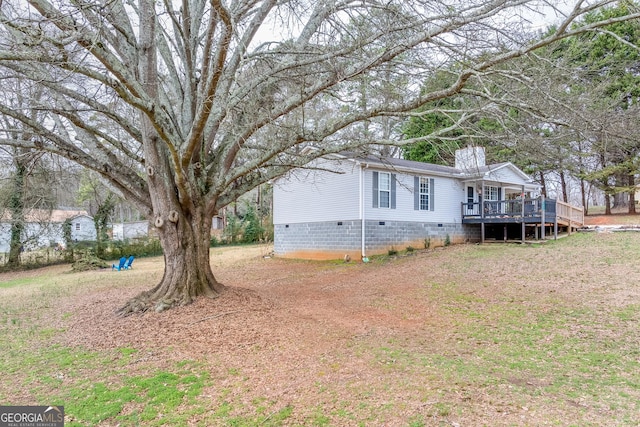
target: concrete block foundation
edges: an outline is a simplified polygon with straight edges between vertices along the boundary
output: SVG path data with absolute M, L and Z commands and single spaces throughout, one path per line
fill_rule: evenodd
M 274 225 L 274 254 L 280 257 L 324 260 L 344 258 L 347 254 L 353 260 L 361 260 L 362 228 L 360 220 L 348 220 L 306 223 L 278 224 Z M 480 240 L 480 227 L 453 223 L 425 223 L 401 221 L 388 221 L 366 220 L 365 225 L 365 252 L 367 256 L 386 253 L 393 248 L 400 251 L 410 246 L 416 249 L 424 249 L 427 245 L 431 248 L 444 245 L 447 238 L 452 245 L 468 242 L 476 242 Z

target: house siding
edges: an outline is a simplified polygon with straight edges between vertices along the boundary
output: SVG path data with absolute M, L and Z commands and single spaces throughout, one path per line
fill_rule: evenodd
M 0 223 L 0 253 L 9 252 L 10 248 L 10 231 L 11 227 L 9 223 Z
M 273 198 L 274 208 L 274 224 L 321 222 L 343 220 L 354 220 L 359 219 L 359 166 L 352 161 L 323 159 L 315 162 L 306 169 L 295 170 L 287 176 L 279 179 L 274 184 Z M 337 173 L 317 169 L 328 169 L 337 171 Z
M 148 221 L 139 221 L 135 222 L 112 223 L 112 227 L 113 239 L 123 241 L 123 240 L 147 237 L 149 233 L 149 225 Z
M 40 223 L 26 223 L 22 236 L 23 246 L 25 250 L 31 250 L 58 245 L 65 245 L 63 227 L 63 223 L 57 222 L 42 222 Z M 71 219 L 71 237 L 73 241 L 91 241 L 96 240 L 96 232 L 93 219 L 91 217 L 82 215 Z M 11 227 L 10 223 L 0 223 L 0 252 L 8 252 L 10 249 L 10 233 Z M 76 224 L 80 225 L 79 230 L 76 229 Z
M 365 255 L 385 254 L 389 249 L 403 250 L 410 246 L 416 249 L 424 248 L 428 241 L 429 247 L 442 246 L 447 239 L 451 244 L 480 241 L 480 227 L 462 224 L 462 206 L 467 200 L 467 179 L 475 181 L 456 169 L 432 165 L 422 168 L 419 164 L 391 159 L 388 163 L 347 160 L 323 159 L 314 162 L 304 169 L 295 171 L 274 183 L 273 201 L 274 223 L 274 251 L 277 256 L 313 259 L 337 259 L 348 255 L 353 259 L 360 259 L 362 246 L 362 217 L 365 222 Z M 507 188 L 501 183 L 516 184 L 525 183 L 524 177 L 509 166 L 494 170 L 490 177 L 502 188 Z M 429 183 L 429 209 L 415 209 L 421 205 L 415 192 L 420 177 L 427 178 Z M 382 198 L 380 191 L 381 173 L 390 173 L 389 207 L 380 207 Z M 478 200 L 479 187 L 474 193 L 474 198 Z
M 523 181 L 523 178 L 517 173 L 509 167 L 503 167 L 489 173 L 487 176 L 487 179 L 496 181 L 497 182 L 508 182 L 510 183 Z
M 382 170 L 374 170 L 366 169 L 365 174 L 365 219 L 427 223 L 451 223 L 458 224 L 462 223 L 461 210 L 461 204 L 465 199 L 466 189 L 460 181 L 451 178 L 425 175 L 396 173 L 396 209 L 373 207 L 373 171 L 386 172 Z M 433 199 L 429 202 L 434 204 L 434 210 L 415 210 L 414 189 L 414 179 L 417 175 L 433 179 Z
M 25 223 L 21 239 L 23 242 L 22 247 L 26 250 L 33 250 L 44 247 L 49 247 L 58 244 L 64 244 L 62 225 L 58 223 L 41 224 Z M 11 224 L 3 222 L 0 226 L 0 252 L 9 252 L 10 248 Z
M 73 241 L 96 241 L 96 232 L 94 220 L 90 217 L 86 216 L 79 216 L 71 219 L 71 237 Z M 62 224 L 59 224 L 59 232 L 61 236 L 63 234 L 62 229 Z M 61 244 L 63 244 L 65 240 L 62 240 Z

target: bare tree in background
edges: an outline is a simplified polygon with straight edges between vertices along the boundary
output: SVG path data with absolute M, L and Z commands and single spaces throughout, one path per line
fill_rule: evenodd
M 26 112 L 13 110 L 5 101 L 0 101 L 0 113 L 22 122 L 24 130 L 39 135 L 37 140 L 25 138 L 22 130 L 5 130 L 16 135 L 0 143 L 49 151 L 72 160 L 96 172 L 155 223 L 164 250 L 165 270 L 160 284 L 134 298 L 118 312 L 123 314 L 187 304 L 200 296 L 216 297 L 225 287 L 216 281 L 209 263 L 209 238 L 213 214 L 242 194 L 321 155 L 374 143 L 393 145 L 395 140 L 373 140 L 374 132 L 358 132 L 365 122 L 399 116 L 428 102 L 457 94 L 471 77 L 557 40 L 618 20 L 637 18 L 638 14 L 604 20 L 574 30 L 570 24 L 585 13 L 606 5 L 611 1 L 575 2 L 575 8 L 566 13 L 557 32 L 537 41 L 516 38 L 526 23 L 524 17 L 537 16 L 539 8 L 553 9 L 553 2 L 488 0 L 441 1 L 435 0 L 357 0 L 312 2 L 305 0 L 236 0 L 130 1 L 4 0 L 0 7 L 0 84 L 23 79 L 39 84 L 46 96 L 32 102 L 32 108 L 47 113 L 45 118 L 35 121 Z M 421 83 L 444 67 L 457 70 L 451 86 L 425 94 Z M 403 96 L 375 96 L 378 85 Z M 309 145 L 319 148 L 303 156 L 301 148 Z
M 567 201 L 570 193 L 570 182 L 574 179 L 580 183 L 580 196 L 586 209 L 591 185 L 605 192 L 606 213 L 611 213 L 611 199 L 614 207 L 628 207 L 628 213 L 635 213 L 635 176 L 639 170 L 640 138 L 637 114 L 640 97 L 640 46 L 640 25 L 636 19 L 587 32 L 577 37 L 548 45 L 536 52 L 474 76 L 473 81 L 460 91 L 466 102 L 475 103 L 475 110 L 494 124 L 490 127 L 475 126 L 468 119 L 461 127 L 476 138 L 484 137 L 497 142 L 507 156 L 529 172 L 535 174 L 543 185 L 551 181 L 557 182 L 557 196 Z M 587 25 L 605 17 L 622 16 L 639 7 L 630 2 L 623 2 L 595 11 L 575 24 Z
M 47 153 L 43 150 L 17 145 L 3 147 L 0 156 L 4 163 L 3 167 L 4 173 L 0 182 L 0 217 L 4 223 L 8 225 L 9 249 L 6 267 L 12 269 L 22 266 L 21 257 L 23 249 L 37 239 L 39 233 L 27 229 L 27 222 L 31 222 L 31 228 L 36 227 L 36 230 L 47 230 L 50 222 L 42 217 L 48 217 L 54 202 L 51 189 L 53 171 Z M 41 114 L 28 103 L 43 93 L 31 83 L 14 81 L 12 85 L 4 85 L 5 102 L 15 111 L 21 111 L 33 120 L 39 120 Z M 19 129 L 20 137 L 33 143 L 38 137 L 19 121 L 9 116 L 1 116 L 2 129 Z M 18 132 L 4 132 L 4 137 L 16 139 Z M 40 210 L 44 215 L 33 215 Z

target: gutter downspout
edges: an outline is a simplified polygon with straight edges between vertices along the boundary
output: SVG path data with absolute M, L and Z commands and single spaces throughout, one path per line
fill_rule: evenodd
M 366 164 L 359 162 L 358 163 L 360 167 L 359 182 L 359 215 L 361 222 L 361 254 L 363 262 L 368 262 L 368 259 L 366 255 L 366 244 L 365 235 L 366 231 L 365 220 L 365 215 L 364 180 L 364 171 L 367 166 Z

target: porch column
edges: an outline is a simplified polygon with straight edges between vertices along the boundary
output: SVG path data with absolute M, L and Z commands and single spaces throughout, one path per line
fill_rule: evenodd
M 521 229 L 522 231 L 521 240 L 524 245 L 525 242 L 525 235 L 526 231 L 525 218 L 525 187 L 526 186 L 522 185 L 521 190 L 521 216 L 522 220 Z
M 485 216 L 484 201 L 483 199 L 485 191 L 485 184 L 483 180 L 482 183 L 481 191 L 478 197 L 479 202 L 479 206 L 481 217 L 481 243 L 485 243 L 485 221 L 484 223 Z
M 484 181 L 482 182 L 481 193 L 478 198 L 480 203 L 479 202 L 479 207 L 481 215 L 481 219 L 482 217 L 484 219 L 485 216 L 484 201 L 483 199 L 485 191 L 485 186 Z
M 544 196 L 541 196 L 541 240 L 545 240 L 546 236 L 545 235 L 545 225 L 546 221 L 545 219 L 546 201 Z

